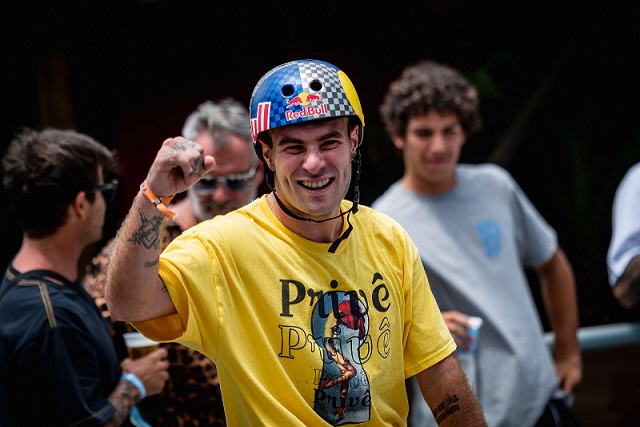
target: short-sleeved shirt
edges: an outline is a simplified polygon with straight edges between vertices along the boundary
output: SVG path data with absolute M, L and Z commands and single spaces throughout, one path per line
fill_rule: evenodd
M 640 254 L 640 163 L 637 163 L 625 174 L 616 191 L 613 204 L 612 215 L 612 236 L 607 255 L 608 278 L 611 286 L 614 286 L 625 270 L 630 261 L 636 256 Z
M 113 392 L 119 380 L 121 369 L 106 325 L 92 300 L 79 283 L 69 281 L 60 275 L 50 271 L 39 270 L 21 273 L 9 266 L 0 287 L 0 425 L 49 426 L 67 425 L 100 426 L 114 416 L 115 409 L 107 398 Z
M 230 425 L 305 425 L 362 423 L 366 425 L 402 425 L 406 423 L 408 407 L 404 380 L 447 357 L 456 349 L 432 295 L 417 249 L 403 229 L 391 218 L 363 206 L 343 220 L 343 231 L 352 223 L 353 230 L 333 254 L 328 251 L 331 244 L 310 241 L 290 231 L 277 220 L 264 197 L 232 213 L 203 222 L 186 231 L 169 245 L 160 257 L 160 274 L 176 307 L 178 314 L 133 325 L 154 340 L 176 340 L 211 357 L 218 368 L 227 418 Z M 350 201 L 342 204 L 343 212 L 350 208 Z

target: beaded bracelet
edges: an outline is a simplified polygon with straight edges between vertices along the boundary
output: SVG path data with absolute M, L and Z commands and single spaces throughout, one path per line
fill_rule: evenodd
M 173 196 L 162 198 L 155 195 L 148 187 L 145 180 L 140 186 L 140 189 L 143 195 L 165 216 L 173 220 L 177 215 L 176 213 L 170 210 L 167 206 L 171 201 L 175 197 Z
M 144 385 L 140 379 L 135 375 L 132 373 L 126 373 L 121 376 L 121 380 L 123 379 L 128 381 L 132 383 L 139 391 L 140 395 L 140 400 L 143 400 L 146 396 L 146 389 Z

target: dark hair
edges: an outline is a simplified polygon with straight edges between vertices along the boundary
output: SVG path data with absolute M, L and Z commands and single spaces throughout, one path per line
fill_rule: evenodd
M 3 184 L 13 209 L 21 222 L 24 233 L 30 238 L 42 238 L 54 233 L 66 220 L 67 208 L 79 192 L 89 190 L 98 185 L 99 176 L 98 171 L 101 165 L 104 178 L 118 171 L 118 165 L 114 154 L 103 145 L 88 136 L 72 130 L 61 130 L 48 128 L 40 132 L 30 129 L 22 129 L 11 142 L 2 161 L 4 173 Z M 96 194 L 87 192 L 87 199 L 93 203 Z
M 429 60 L 425 60 L 405 68 L 399 78 L 390 83 L 389 87 L 379 111 L 382 120 L 388 133 L 392 136 L 405 136 L 409 119 L 416 116 L 426 114 L 432 109 L 442 113 L 452 113 L 456 114 L 466 135 L 469 136 L 481 129 L 482 123 L 478 110 L 479 98 L 476 88 L 470 84 L 458 70 L 452 67 Z

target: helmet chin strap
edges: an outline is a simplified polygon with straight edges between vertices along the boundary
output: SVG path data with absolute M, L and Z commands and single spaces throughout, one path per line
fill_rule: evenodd
M 361 164 L 361 159 L 360 150 L 358 149 L 353 161 L 355 166 L 354 189 L 354 194 L 352 207 L 346 211 L 339 214 L 333 217 L 321 220 L 317 220 L 310 218 L 304 218 L 294 213 L 281 201 L 276 192 L 274 185 L 271 185 L 269 177 L 267 175 L 267 185 L 271 188 L 276 201 L 282 211 L 289 216 L 297 220 L 320 223 L 340 218 L 345 215 L 347 215 L 348 228 L 344 231 L 340 237 L 333 242 L 328 251 L 331 253 L 335 253 L 340 243 L 344 240 L 348 238 L 353 228 L 352 224 L 350 222 L 350 215 L 353 211 L 354 215 L 358 211 L 359 197 L 359 179 Z

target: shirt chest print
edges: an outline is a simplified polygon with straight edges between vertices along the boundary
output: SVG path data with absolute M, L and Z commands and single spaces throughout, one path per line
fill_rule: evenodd
M 495 221 L 487 220 L 476 224 L 476 230 L 484 249 L 486 255 L 490 258 L 496 257 L 500 254 L 502 249 L 501 244 L 501 230 L 499 226 Z
M 307 288 L 300 281 L 282 280 L 282 300 L 283 304 L 281 316 L 293 318 L 296 305 L 303 303 L 313 306 L 310 322 L 311 333 L 309 334 L 300 328 L 281 324 L 281 348 L 280 357 L 294 358 L 297 351 L 315 351 L 322 360 L 322 367 L 309 374 L 313 376 L 314 391 L 313 402 L 315 412 L 331 425 L 339 425 L 364 422 L 370 419 L 371 398 L 369 381 L 364 364 L 374 356 L 385 358 L 389 355 L 390 331 L 388 317 L 383 317 L 380 325 L 371 332 L 369 326 L 369 311 L 386 312 L 390 307 L 390 294 L 384 281 L 379 273 L 374 273 L 370 289 L 344 291 L 336 290 L 325 292 Z M 332 289 L 339 288 L 338 282 L 334 280 L 329 284 Z

